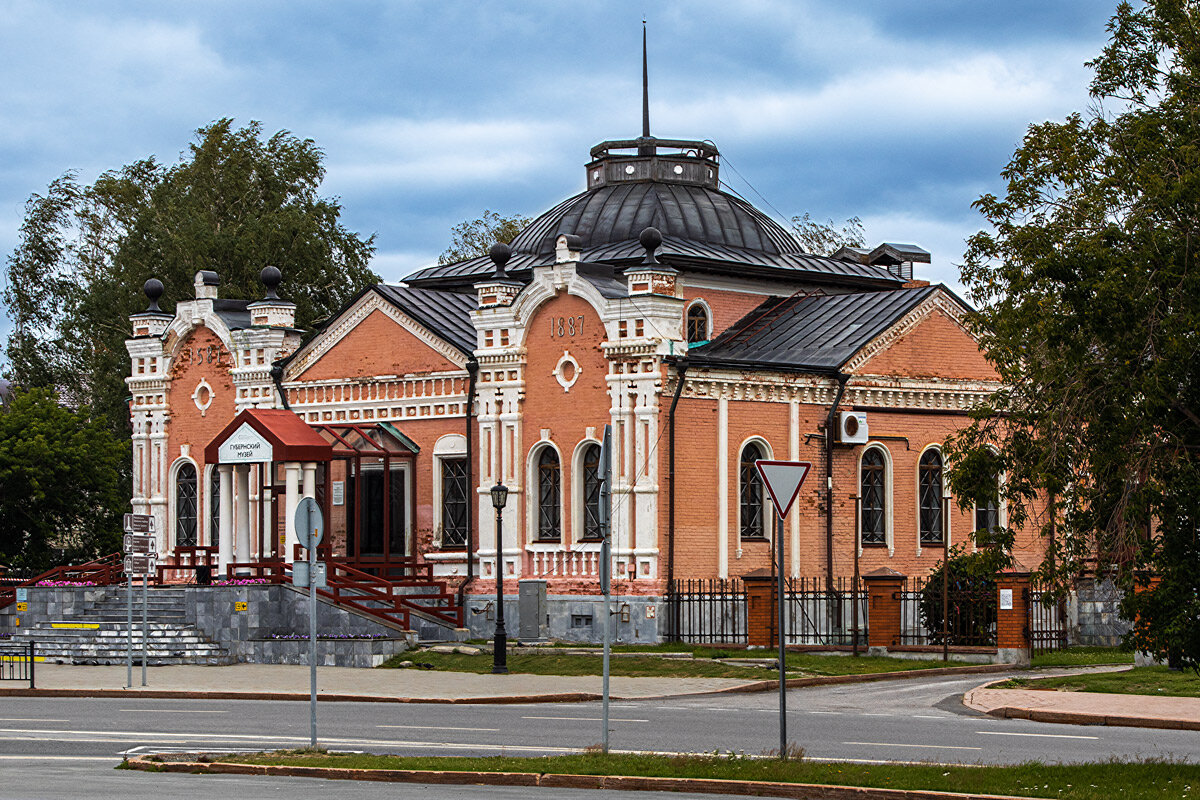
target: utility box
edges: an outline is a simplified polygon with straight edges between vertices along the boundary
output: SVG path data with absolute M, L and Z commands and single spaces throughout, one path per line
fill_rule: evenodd
M 523 641 L 538 641 L 547 639 L 549 626 L 547 595 L 547 580 L 519 580 L 519 613 L 518 638 Z

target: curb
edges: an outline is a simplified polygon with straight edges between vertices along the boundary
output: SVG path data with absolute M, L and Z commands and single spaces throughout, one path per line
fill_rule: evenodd
M 146 756 L 136 756 L 125 761 L 129 769 L 153 772 L 254 775 L 448 785 L 490 785 L 635 791 L 679 792 L 791 798 L 795 800 L 1030 800 L 1015 796 L 953 793 L 949 792 L 740 780 L 538 773 L 462 772 L 416 770 L 381 770 L 240 764 L 225 762 L 153 762 Z
M 1196 731 L 1200 730 L 1200 720 L 1174 719 L 1164 719 L 1108 714 L 1028 708 L 1015 706 L 1004 706 L 988 709 L 974 702 L 973 696 L 976 691 L 989 688 L 1002 681 L 991 681 L 965 693 L 962 701 L 965 706 L 990 716 L 1008 719 L 1023 719 L 1038 722 L 1091 726 L 1115 726 L 1140 728 Z
M 48 689 L 2 688 L 0 697 L 145 698 L 168 699 L 254 700 L 265 701 L 309 701 L 310 693 L 282 692 L 103 689 L 95 688 L 54 688 Z M 468 705 L 590 702 L 602 700 L 602 694 L 586 692 L 535 695 L 489 696 L 458 698 L 397 697 L 382 695 L 362 695 L 339 693 L 319 693 L 317 699 L 324 702 L 340 702 Z M 1015 667 L 1001 664 L 921 669 L 853 675 L 792 678 L 785 681 L 788 688 L 861 683 L 954 675 L 986 674 L 1011 671 Z M 621 701 L 652 700 L 692 696 L 764 692 L 778 690 L 778 680 L 762 680 L 726 688 L 684 693 L 627 697 L 613 695 L 609 699 Z

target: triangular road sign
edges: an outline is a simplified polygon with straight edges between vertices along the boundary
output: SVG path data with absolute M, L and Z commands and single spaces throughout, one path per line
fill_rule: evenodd
M 768 460 L 756 460 L 755 465 L 767 488 L 780 519 L 785 517 L 793 504 L 806 477 L 811 468 L 811 463 L 803 462 Z

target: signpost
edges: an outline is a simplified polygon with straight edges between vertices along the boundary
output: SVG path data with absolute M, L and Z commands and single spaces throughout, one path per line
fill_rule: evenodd
M 793 504 L 811 468 L 811 463 L 769 460 L 756 460 L 755 465 L 767 489 L 780 521 L 776 534 L 777 570 L 777 617 L 780 723 L 780 760 L 787 760 L 786 685 L 784 618 L 785 580 L 784 539 L 785 517 Z
M 324 523 L 321 511 L 315 499 L 311 497 L 303 497 L 297 506 L 295 514 L 295 527 L 299 541 L 308 551 L 308 581 L 310 604 L 310 740 L 312 748 L 317 746 L 316 718 L 317 686 L 316 655 L 316 624 L 317 610 L 316 593 L 318 581 L 316 577 L 316 562 L 317 549 L 323 537 Z
M 609 752 L 609 737 L 611 622 L 612 617 L 611 602 L 611 450 L 612 443 L 611 425 L 606 425 L 602 442 L 599 466 L 599 519 L 602 536 L 600 567 L 601 588 L 604 598 L 604 609 L 602 617 L 603 631 L 602 700 L 602 747 L 604 755 Z
M 143 579 L 143 607 L 142 622 L 143 633 L 142 656 L 142 686 L 147 686 L 148 624 L 148 589 L 149 577 L 157 571 L 157 543 L 154 516 L 126 513 L 124 517 L 124 571 L 127 577 L 127 688 L 132 688 L 133 616 L 133 596 L 132 583 L 135 576 Z

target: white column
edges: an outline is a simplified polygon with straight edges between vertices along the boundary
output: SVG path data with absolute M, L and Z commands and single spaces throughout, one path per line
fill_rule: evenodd
M 285 467 L 286 485 L 284 560 L 289 564 L 294 562 L 294 546 L 298 541 L 295 525 L 295 513 L 300 497 L 300 482 L 301 464 L 294 462 L 286 462 Z
M 260 559 L 267 559 L 272 549 L 276 534 L 271 525 L 273 515 L 272 512 L 274 500 L 272 489 L 268 486 L 263 486 L 263 498 L 261 516 L 261 531 L 259 548 L 261 552 L 259 553 Z M 272 464 L 264 464 L 260 466 L 269 476 Z
M 236 561 L 245 563 L 250 560 L 250 495 L 249 487 L 250 465 L 244 464 L 235 466 L 236 498 Z M 248 570 L 242 569 L 239 574 L 248 574 Z
M 302 496 L 316 498 L 316 468 L 317 466 L 315 462 L 309 462 L 303 464 L 302 468 L 303 472 L 303 481 Z
M 718 578 L 728 578 L 729 536 L 729 496 L 728 409 L 728 399 L 723 396 L 718 399 L 718 424 L 717 429 L 718 443 L 718 481 Z
M 233 466 L 222 464 L 217 467 L 219 475 L 218 563 L 218 574 L 222 577 L 228 577 L 228 565 L 232 562 L 234 533 L 233 528 L 234 521 L 233 506 Z

